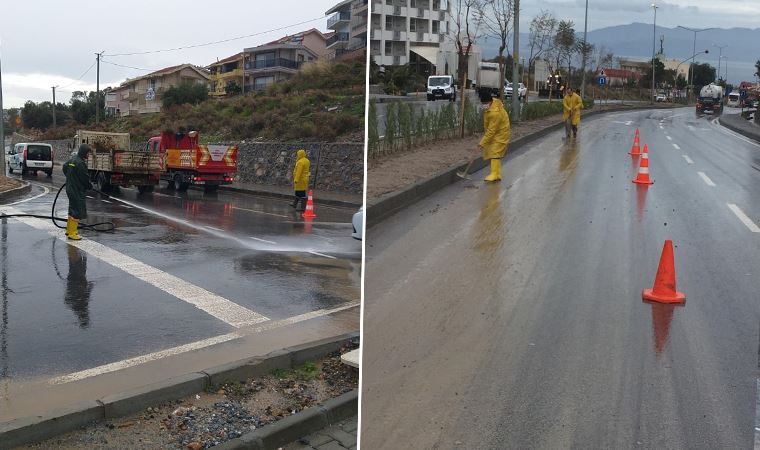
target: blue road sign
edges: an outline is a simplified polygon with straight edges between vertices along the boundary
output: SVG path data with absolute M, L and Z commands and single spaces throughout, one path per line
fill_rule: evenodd
M 600 77 L 599 80 L 599 84 L 600 86 L 604 86 L 606 83 L 606 77 Z

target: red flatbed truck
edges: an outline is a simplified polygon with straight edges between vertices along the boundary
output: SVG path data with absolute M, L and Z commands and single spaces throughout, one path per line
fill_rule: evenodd
M 200 145 L 198 131 L 180 132 L 181 133 L 164 132 L 157 136 L 151 138 L 146 145 L 146 151 L 157 151 L 161 158 L 163 169 L 161 179 L 168 182 L 168 188 L 180 191 L 185 191 L 192 185 L 203 185 L 206 192 L 215 192 L 220 185 L 232 184 L 237 168 L 237 146 L 217 145 Z

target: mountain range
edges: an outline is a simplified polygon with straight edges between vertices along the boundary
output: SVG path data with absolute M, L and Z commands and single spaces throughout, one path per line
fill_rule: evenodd
M 722 51 L 721 73 L 725 74 L 725 64 L 728 63 L 728 81 L 733 82 L 755 80 L 755 62 L 760 59 L 760 29 L 738 28 L 725 29 L 717 28 L 697 33 L 696 51 L 710 50 L 708 54 L 703 54 L 696 57 L 697 62 L 707 62 L 717 68 L 720 51 L 715 45 L 726 46 Z M 597 46 L 603 45 L 617 57 L 644 59 L 651 58 L 652 52 L 653 29 L 652 24 L 638 23 L 596 29 L 588 32 L 588 41 Z M 664 36 L 663 47 L 665 58 L 683 60 L 693 56 L 694 33 L 680 28 L 670 28 L 657 26 L 656 31 L 656 52 L 660 51 L 660 37 Z M 491 58 L 498 53 L 498 41 L 492 37 L 480 38 L 479 45 L 483 51 L 483 58 Z M 529 33 L 520 33 L 520 53 L 526 58 L 529 54 Z M 576 35 L 582 40 L 582 31 Z M 581 28 L 583 24 L 576 24 L 576 29 Z

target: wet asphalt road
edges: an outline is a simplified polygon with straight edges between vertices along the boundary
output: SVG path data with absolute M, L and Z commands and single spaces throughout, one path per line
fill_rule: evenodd
M 696 117 L 691 108 L 608 114 L 583 122 L 577 142 L 563 143 L 561 133 L 552 133 L 506 160 L 502 183 L 484 186 L 481 171 L 475 182 L 452 185 L 368 231 L 363 338 L 362 445 L 372 449 L 623 448 L 752 448 L 758 363 L 758 295 L 760 284 L 760 231 L 751 227 L 760 223 L 760 147 L 719 127 L 711 117 Z M 641 290 L 652 286 L 664 240 L 674 240 L 678 289 L 687 295 L 685 307 L 642 303 Z M 643 189 L 632 183 L 638 164 L 628 155 L 636 126 L 640 127 L 642 144 L 649 144 L 653 185 Z M 728 205 L 735 205 L 746 217 L 746 225 Z
M 361 242 L 350 238 L 352 209 L 317 206 L 317 220 L 307 225 L 285 200 L 222 193 L 209 195 L 199 191 L 179 193 L 162 189 L 153 194 L 138 195 L 135 189 L 123 189 L 111 198 L 91 193 L 88 199 L 89 222 L 114 221 L 118 230 L 113 234 L 82 231 L 84 247 L 77 248 L 48 233 L 49 221 L 39 221 L 39 229 L 14 219 L 0 226 L 0 257 L 3 267 L 0 306 L 0 380 L 3 386 L 44 380 L 220 336 L 252 324 L 267 323 L 348 305 L 360 299 Z M 25 178 L 33 183 L 32 200 L 12 206 L 19 211 L 48 215 L 54 195 L 63 181 L 57 174 L 51 181 L 42 176 Z M 62 192 L 56 215 L 66 217 L 66 198 Z

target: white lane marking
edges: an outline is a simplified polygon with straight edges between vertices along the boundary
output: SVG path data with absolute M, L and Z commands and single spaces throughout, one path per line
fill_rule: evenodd
M 34 218 L 17 218 L 22 222 L 37 229 L 48 231 L 50 235 L 95 257 L 179 299 L 186 302 L 228 324 L 237 328 L 270 320 L 268 318 L 229 300 L 206 290 L 187 281 L 174 276 L 94 241 L 90 240 L 70 241 L 54 226 L 46 221 Z M 0 208 L 0 211 L 9 209 L 13 213 L 22 213 L 14 208 Z
M 47 187 L 41 186 L 44 190 L 44 192 L 42 193 L 26 199 L 21 200 L 5 205 L 0 205 L 1 206 L 11 206 L 19 204 L 28 202 L 36 199 L 48 194 L 50 191 Z
M 698 174 L 708 186 L 715 187 L 716 185 L 705 173 L 700 171 Z
M 121 206 L 128 209 L 133 209 L 132 206 L 126 205 L 127 204 L 122 204 Z
M 53 385 L 69 383 L 87 378 L 128 368 L 171 356 L 196 350 L 232 340 L 241 337 L 241 332 L 235 332 L 202 340 L 156 352 L 124 360 L 69 374 L 50 379 L 49 384 Z
M 232 209 L 242 210 L 255 213 L 274 216 L 278 217 L 287 218 L 291 216 L 289 216 L 280 214 L 272 213 L 261 211 L 245 208 L 234 206 L 232 206 Z
M 254 236 L 249 236 L 249 238 L 254 240 L 270 244 L 275 245 L 276 245 L 276 242 L 259 238 L 253 237 Z
M 222 230 L 222 229 L 210 226 L 203 226 L 206 228 L 217 231 L 222 232 L 224 232 L 224 230 Z
M 672 141 L 672 137 L 668 135 L 666 135 L 666 138 L 670 141 Z
M 311 251 L 307 252 L 309 253 L 318 256 L 324 257 L 332 259 L 337 259 L 336 257 L 320 253 Z
M 323 309 L 276 321 L 271 321 L 251 329 L 239 330 L 226 334 L 159 351 L 77 372 L 53 378 L 48 383 L 54 385 L 68 383 L 136 366 L 168 357 L 201 349 L 240 338 L 246 335 L 274 329 L 353 308 L 361 306 L 359 301 L 354 301 L 332 309 Z
M 747 227 L 751 232 L 756 233 L 760 233 L 760 228 L 739 208 L 736 204 L 728 203 L 726 204 L 731 210 Z
M 694 162 L 688 155 L 684 154 L 682 155 L 688 164 L 694 164 Z
M 672 144 L 673 146 L 676 150 L 680 150 L 680 146 L 677 146 L 679 145 L 674 143 Z
M 92 196 L 86 195 L 86 198 L 93 199 L 95 198 Z
M 662 126 L 662 124 L 658 127 L 662 130 L 665 128 Z
M 109 203 L 109 204 L 113 202 L 110 201 L 105 199 L 101 199 L 102 202 Z
M 735 132 L 722 126 L 719 126 L 719 130 L 725 134 L 736 138 L 754 146 L 759 147 L 760 147 L 760 144 L 747 138 L 742 135 Z

